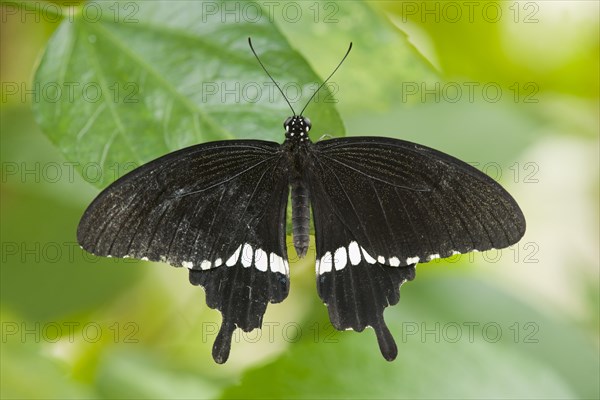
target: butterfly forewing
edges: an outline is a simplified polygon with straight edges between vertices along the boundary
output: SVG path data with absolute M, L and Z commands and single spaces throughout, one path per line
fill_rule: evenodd
M 85 212 L 78 229 L 78 241 L 84 249 L 96 255 L 120 257 L 129 257 L 165 262 L 190 269 L 190 282 L 206 287 L 208 305 L 219 310 L 223 313 L 223 324 L 213 350 L 215 361 L 224 362 L 228 357 L 232 331 L 237 327 L 248 330 L 260 327 L 267 303 L 282 301 L 287 295 L 289 285 L 287 255 L 285 244 L 285 212 L 289 192 L 287 170 L 279 144 L 260 141 L 228 141 L 210 143 L 187 148 L 160 158 L 139 168 L 115 182 L 100 194 Z
M 311 159 L 316 168 L 311 168 L 312 181 L 321 183 L 317 189 L 327 193 L 333 209 L 352 233 L 374 257 L 382 257 L 388 266 L 406 265 L 475 250 L 479 251 L 510 246 L 521 238 L 525 230 L 525 221 L 522 213 L 515 201 L 497 182 L 468 164 L 441 152 L 409 142 L 387 138 L 342 138 L 315 143 Z

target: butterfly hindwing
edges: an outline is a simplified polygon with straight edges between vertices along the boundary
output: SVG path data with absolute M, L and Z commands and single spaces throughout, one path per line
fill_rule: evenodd
M 287 259 L 285 218 L 288 196 L 288 179 L 280 179 L 269 202 L 261 206 L 264 210 L 253 230 L 244 240 L 244 244 L 240 246 L 226 262 L 224 267 L 211 269 L 207 271 L 190 270 L 190 283 L 204 287 L 206 292 L 206 301 L 209 307 L 220 310 L 223 316 L 223 321 L 218 335 L 213 347 L 213 358 L 219 363 L 223 363 L 228 359 L 233 331 L 237 327 L 247 332 L 261 327 L 264 313 L 268 302 L 277 303 L 283 301 L 287 296 L 289 288 L 289 264 Z
M 326 191 L 313 181 L 311 187 L 312 192 L 317 254 L 316 267 L 318 294 L 327 306 L 331 323 L 338 330 L 352 329 L 361 333 L 366 327 L 372 327 L 375 331 L 382 354 L 388 360 L 393 360 L 397 354 L 397 348 L 383 317 L 384 309 L 389 305 L 395 305 L 400 299 L 399 286 L 406 281 L 414 279 L 415 273 L 414 265 L 405 266 L 400 268 L 391 268 L 380 263 L 370 255 L 366 249 L 359 245 L 356 238 L 333 209 L 335 203 L 331 201 Z
M 525 231 L 525 220 L 515 201 L 499 184 L 467 164 L 443 153 L 412 143 L 393 139 L 367 137 L 334 139 L 316 143 L 309 154 L 309 167 L 306 173 L 314 216 L 317 259 L 317 282 L 319 294 L 328 307 L 331 321 L 336 328 L 361 331 L 367 326 L 374 327 L 383 356 L 392 360 L 396 355 L 396 346 L 383 320 L 383 309 L 398 302 L 399 287 L 404 281 L 413 279 L 415 263 L 471 251 L 505 247 L 516 243 Z
M 236 326 L 248 331 L 260 326 L 268 302 L 280 302 L 288 295 L 289 275 L 285 242 L 285 213 L 289 190 L 287 172 L 278 143 L 259 141 L 241 140 L 209 143 L 190 147 L 167 155 L 142 166 L 121 178 L 102 192 L 87 209 L 80 223 L 77 234 L 80 245 L 89 252 L 103 256 L 128 257 L 165 262 L 190 269 L 190 282 L 205 287 L 208 305 L 221 311 L 223 315 L 223 324 L 212 351 L 216 362 L 225 362 L 229 353 L 231 334 Z

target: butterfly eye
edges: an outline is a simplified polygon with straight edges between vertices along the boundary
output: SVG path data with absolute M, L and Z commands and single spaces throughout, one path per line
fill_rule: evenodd
M 310 119 L 306 117 L 304 117 L 304 121 L 306 125 L 308 128 L 308 129 L 312 128 L 312 125 Z
M 289 125 L 292 120 L 292 117 L 289 117 L 284 121 L 283 126 L 285 128 Z

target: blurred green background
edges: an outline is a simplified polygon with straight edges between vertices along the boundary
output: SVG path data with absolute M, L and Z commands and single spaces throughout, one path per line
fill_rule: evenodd
M 1 246 L 1 398 L 600 398 L 599 291 L 599 3 L 594 1 L 452 2 L 427 1 L 361 2 L 147 2 L 52 3 L 32 2 L 1 2 Z M 391 136 L 428 145 L 468 161 L 501 182 L 520 204 L 529 223 L 524 239 L 509 249 L 420 264 L 416 280 L 403 286 L 401 302 L 384 313 L 400 349 L 397 360 L 388 364 L 380 355 L 373 332 L 334 332 L 315 290 L 314 253 L 291 267 L 291 294 L 284 303 L 268 306 L 264 329 L 235 337 L 229 362 L 217 366 L 209 355 L 221 315 L 205 306 L 203 290 L 189 285 L 186 273 L 158 263 L 96 258 L 81 251 L 74 237 L 79 218 L 98 190 L 135 165 L 186 145 L 219 138 L 250 137 L 282 141 L 281 124 L 290 111 L 278 95 L 267 96 L 266 78 L 247 47 L 248 35 L 277 80 L 303 92 L 294 98 L 297 110 L 340 59 L 351 40 L 355 48 L 326 91 L 305 113 L 313 120 L 314 141 L 322 134 Z

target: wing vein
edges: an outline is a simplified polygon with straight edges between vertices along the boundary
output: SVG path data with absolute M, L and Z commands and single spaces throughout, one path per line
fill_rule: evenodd
M 220 181 L 209 186 L 201 189 L 186 193 L 179 194 L 175 197 L 183 197 L 200 193 L 204 192 L 212 188 L 226 183 L 246 173 L 262 164 L 275 158 L 278 156 L 274 156 L 263 160 L 232 176 L 222 181 Z
M 396 236 L 393 231 L 388 219 L 388 217 L 379 194 L 376 187 L 370 179 L 369 182 L 376 196 L 380 210 L 381 210 L 384 220 L 392 241 L 396 241 Z M 389 258 L 392 254 L 392 253 L 384 240 L 386 254 Z M 374 248 L 370 250 L 375 250 Z M 374 256 L 377 257 L 377 254 Z
M 384 180 L 370 175 L 362 171 L 336 159 L 332 157 L 327 156 L 326 154 L 322 154 L 324 158 L 326 158 L 354 171 L 371 179 L 376 180 L 389 185 L 399 188 L 407 190 L 416 191 L 424 191 L 426 192 L 432 190 L 428 187 L 418 188 L 412 188 L 401 185 L 397 185 L 393 183 Z
M 359 223 L 362 229 L 362 232 L 365 238 L 369 243 L 369 248 L 374 248 L 371 242 L 371 240 L 364 224 L 363 219 L 359 214 L 355 206 L 343 185 L 340 180 L 338 175 L 336 174 L 334 170 L 325 164 L 324 164 L 331 172 L 335 178 L 340 188 L 344 194 L 350 204 L 351 208 Z M 357 239 L 352 230 L 349 231 L 354 235 L 356 240 Z

